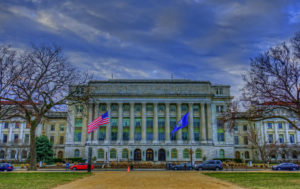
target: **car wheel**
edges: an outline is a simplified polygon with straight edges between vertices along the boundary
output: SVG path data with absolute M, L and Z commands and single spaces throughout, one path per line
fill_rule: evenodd
M 175 171 L 179 169 L 175 167 L 174 169 Z
M 7 172 L 7 170 L 4 170 L 4 172 Z
M 73 170 L 77 170 L 75 166 L 73 169 Z
M 294 171 L 297 169 L 295 168 L 291 169 Z
M 277 168 L 277 170 L 282 170 L 279 168 Z
M 192 167 L 190 167 L 189 170 L 192 170 Z
M 201 167 L 199 167 L 198 170 L 201 171 L 204 169 Z
M 215 167 L 217 168 L 214 170 L 219 171 L 220 170 L 219 167 Z

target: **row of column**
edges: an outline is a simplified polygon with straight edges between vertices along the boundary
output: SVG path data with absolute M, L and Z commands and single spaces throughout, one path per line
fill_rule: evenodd
M 200 137 L 201 141 L 207 141 L 207 139 L 211 139 L 211 115 L 210 104 L 205 104 L 201 103 L 200 106 Z M 153 103 L 153 143 L 159 143 L 158 136 L 158 103 Z M 121 142 L 123 134 L 123 103 L 118 103 L 118 133 L 117 142 Z M 165 141 L 166 143 L 170 142 L 170 119 L 169 115 L 170 103 L 165 103 Z M 193 103 L 189 103 L 189 121 L 188 130 L 189 142 L 194 143 L 193 109 Z M 134 103 L 130 103 L 130 124 L 129 139 L 129 143 L 134 143 L 134 126 L 135 128 L 134 120 L 135 116 L 134 109 Z M 142 134 L 141 132 L 142 138 L 141 142 L 146 144 L 146 103 L 142 103 Z M 94 104 L 90 104 L 89 109 L 89 123 L 98 116 L 100 115 L 99 108 L 99 103 Z M 92 134 L 88 134 L 88 142 L 98 142 L 99 129 Z M 109 143 L 110 139 L 111 127 L 109 122 L 106 126 L 106 134 L 105 143 Z M 177 103 L 177 122 L 182 118 L 181 109 L 181 103 Z M 182 130 L 177 130 L 177 142 L 182 144 Z M 110 113 L 111 103 L 106 103 L 107 110 L 109 113 L 109 117 L 111 120 Z

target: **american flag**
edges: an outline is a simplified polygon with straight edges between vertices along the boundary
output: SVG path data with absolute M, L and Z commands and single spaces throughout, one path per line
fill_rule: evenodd
M 88 133 L 90 133 L 98 129 L 99 126 L 102 125 L 109 123 L 109 121 L 108 112 L 104 113 L 103 115 L 101 115 L 94 120 L 92 122 L 88 124 Z

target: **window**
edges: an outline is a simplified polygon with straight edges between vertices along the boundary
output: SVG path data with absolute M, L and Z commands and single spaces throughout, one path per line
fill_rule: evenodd
M 0 159 L 4 159 L 5 155 L 5 151 L 1 150 L 0 153 Z
M 175 117 L 172 117 L 169 119 L 170 123 L 170 140 L 172 141 L 176 141 L 176 138 L 177 132 L 173 133 L 172 132 L 174 128 L 176 125 L 177 121 Z
M 60 144 L 64 144 L 64 136 L 60 136 Z
M 15 128 L 18 128 L 16 129 L 20 128 L 20 122 L 16 122 L 15 124 Z
M 159 104 L 158 107 L 158 112 L 162 113 L 165 112 L 165 105 L 163 104 Z
M 50 136 L 50 141 L 53 145 L 54 143 L 54 136 Z
M 124 118 L 123 119 L 123 141 L 128 141 L 129 139 L 129 133 L 130 127 L 129 129 L 130 122 L 130 118 L 126 117 Z
M 78 128 L 75 127 L 74 136 L 74 142 L 80 142 L 81 140 L 82 132 L 82 128 L 80 127 L 81 128 L 76 127 Z
M 238 126 L 236 124 L 234 127 L 234 131 L 238 131 Z
M 159 117 L 158 120 L 158 137 L 159 141 L 164 141 L 165 139 L 165 118 Z
M 243 125 L 243 131 L 247 131 L 247 125 Z
M 114 126 L 118 126 L 118 118 L 111 118 L 111 126 L 113 127 Z
M 111 141 L 117 141 L 118 133 L 118 127 L 116 126 L 112 126 L 111 129 Z
M 224 106 L 222 105 L 217 105 L 216 108 L 216 112 L 218 113 L 222 113 L 224 110 Z
M 98 140 L 100 141 L 104 141 L 106 137 L 106 127 L 100 127 L 99 130 Z
M 219 152 L 219 158 L 225 158 L 225 152 L 222 148 Z
M 247 151 L 245 151 L 245 159 L 249 159 L 250 157 L 249 152 Z
M 14 142 L 18 142 L 18 134 L 14 134 Z
M 135 122 L 134 135 L 134 140 L 139 141 L 141 140 L 141 133 L 142 135 L 141 131 L 142 133 L 141 124 L 141 118 L 135 118 Z
M 294 134 L 290 134 L 290 143 L 293 143 L 291 144 L 295 143 Z
M 171 104 L 170 107 L 170 112 L 175 113 L 176 113 L 176 105 L 175 104 Z
M 75 118 L 75 127 L 82 127 L 82 118 Z
M 76 112 L 76 113 L 80 113 L 83 112 L 83 106 L 81 105 L 77 105 L 75 106 Z
M 110 158 L 112 159 L 116 159 L 116 152 L 117 154 L 116 149 L 111 149 L 110 152 Z
M 60 126 L 60 131 L 64 131 L 65 126 L 62 124 Z
M 126 127 L 130 125 L 130 118 L 123 118 L 123 127 Z
M 106 104 L 100 104 L 100 109 L 99 107 L 100 111 L 101 112 L 106 112 L 107 110 L 107 108 Z
M 153 105 L 151 104 L 147 104 L 146 107 L 146 111 L 149 112 L 153 112 Z
M 223 88 L 216 88 L 216 95 L 222 95 L 223 93 Z
M 217 120 L 217 137 L 219 142 L 224 142 L 225 140 L 225 135 L 224 124 L 223 120 L 219 120 L 221 119 Z
M 195 117 L 193 119 L 194 135 L 194 140 L 196 141 L 200 141 L 200 119 Z
M 196 159 L 198 159 L 202 158 L 202 153 L 201 149 L 197 149 L 195 153 L 196 155 Z
M 129 158 L 128 153 L 129 155 L 128 149 L 123 149 L 122 152 L 122 158 L 124 159 L 128 159 Z
M 125 112 L 129 112 L 130 110 L 130 105 L 128 104 L 124 104 L 123 107 L 123 111 Z
M 283 127 L 282 128 L 282 123 L 278 123 L 278 129 L 282 129 Z
M 182 129 L 182 139 L 183 141 L 187 141 L 188 139 L 188 126 L 187 126 L 183 128 Z
M 298 157 L 297 151 L 293 151 L 292 153 L 292 157 L 293 159 L 297 159 Z
M 148 141 L 152 141 L 153 139 L 153 118 L 147 118 L 146 123 L 146 140 Z
M 195 113 L 199 113 L 200 108 L 199 105 L 193 105 L 193 112 Z
M 289 129 L 292 130 L 293 128 L 292 124 L 290 122 L 289 124 Z
M 141 104 L 135 104 L 135 111 L 136 113 L 140 113 L 142 108 Z
M 15 159 L 16 157 L 16 152 L 17 151 L 13 150 L 11 152 L 11 159 Z
M 189 155 L 189 149 L 184 149 L 183 154 L 183 158 L 185 159 L 189 158 L 190 153 Z
M 172 159 L 176 159 L 177 157 L 177 151 L 174 147 L 171 151 L 171 157 Z
M 268 141 L 269 143 L 273 143 L 273 134 L 269 134 L 268 137 Z
M 74 156 L 75 158 L 79 158 L 80 156 L 80 152 L 77 148 L 74 152 Z
M 118 110 L 118 104 L 112 104 L 111 107 L 111 111 L 113 112 L 117 112 Z
M 272 129 L 272 123 L 267 123 L 267 127 L 268 129 Z
M 29 142 L 29 134 L 25 134 L 25 143 L 28 144 Z
M 235 145 L 238 145 L 239 143 L 239 136 L 234 136 L 234 141 Z
M 283 134 L 279 134 L 279 143 L 284 143 L 284 135 Z
M 98 152 L 98 159 L 104 159 L 104 150 L 103 149 L 99 149 Z
M 51 125 L 51 131 L 55 131 L 55 125 Z
M 7 143 L 7 134 L 3 134 L 3 143 Z
M 188 105 L 186 104 L 182 104 L 181 107 L 181 111 L 182 113 L 186 113 L 188 110 Z
M 9 123 L 7 122 L 4 123 L 4 128 L 7 129 L 8 129 L 9 125 Z
M 244 144 L 247 145 L 248 145 L 248 137 L 246 136 L 242 137 L 244 138 Z

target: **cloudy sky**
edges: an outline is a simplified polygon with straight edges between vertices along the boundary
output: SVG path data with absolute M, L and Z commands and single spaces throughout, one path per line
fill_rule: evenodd
M 78 0 L 71 1 L 65 0 L 26 0 L 22 1 L 12 0 L 0 0 L 0 44 L 11 44 L 14 48 L 26 49 L 33 44 L 50 43 L 55 43 L 63 47 L 64 53 L 70 62 L 81 69 L 93 73 L 96 79 L 110 79 L 113 73 L 113 78 L 140 79 L 170 79 L 172 74 L 174 79 L 208 80 L 217 84 L 231 84 L 233 95 L 239 95 L 238 89 L 243 85 L 240 75 L 249 68 L 249 59 L 256 56 L 270 47 L 287 40 L 300 30 L 300 1 L 294 0 L 159 0 Z

